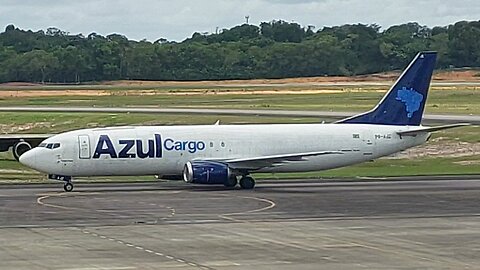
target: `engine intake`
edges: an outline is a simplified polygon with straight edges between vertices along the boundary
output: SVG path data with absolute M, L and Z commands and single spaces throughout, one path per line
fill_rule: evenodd
M 26 152 L 32 149 L 32 147 L 29 143 L 24 141 L 20 141 L 14 145 L 12 150 L 14 158 L 18 161 L 21 155 L 22 155 Z
M 184 168 L 183 174 L 183 178 L 185 182 L 189 183 L 206 184 L 226 184 L 231 177 L 232 176 L 231 171 L 228 165 L 216 162 L 206 161 L 194 161 L 192 162 L 187 162 Z

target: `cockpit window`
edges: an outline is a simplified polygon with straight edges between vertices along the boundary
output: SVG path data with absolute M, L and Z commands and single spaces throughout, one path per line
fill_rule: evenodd
M 38 147 L 43 148 L 52 149 L 56 149 L 61 147 L 61 144 L 59 143 L 42 143 L 38 145 Z

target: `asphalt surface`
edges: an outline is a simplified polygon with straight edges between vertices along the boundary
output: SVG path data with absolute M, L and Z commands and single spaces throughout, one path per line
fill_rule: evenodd
M 0 107 L 0 112 L 57 112 L 80 113 L 123 113 L 170 114 L 193 114 L 216 115 L 264 116 L 285 117 L 297 117 L 330 118 L 342 119 L 359 113 L 351 112 L 310 111 L 273 110 L 251 110 L 229 109 L 209 109 L 155 108 L 127 107 L 67 107 L 33 106 L 23 106 L 21 107 Z M 480 124 L 480 115 L 453 115 L 427 114 L 423 116 L 424 123 L 463 123 Z
M 480 269 L 480 177 L 459 178 L 455 179 L 447 177 L 435 179 L 426 177 L 414 179 L 347 181 L 343 182 L 312 180 L 258 182 L 255 191 L 231 190 L 220 187 L 191 185 L 180 182 L 168 182 L 129 184 L 77 184 L 75 192 L 68 194 L 60 192 L 61 185 L 0 185 L 0 269 L 419 269 Z

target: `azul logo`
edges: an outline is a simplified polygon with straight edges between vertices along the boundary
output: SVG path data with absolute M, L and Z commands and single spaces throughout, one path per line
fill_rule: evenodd
M 405 104 L 407 115 L 408 118 L 412 118 L 414 113 L 418 111 L 420 109 L 423 99 L 424 101 L 424 96 L 416 91 L 412 88 L 408 88 L 404 87 L 403 88 L 398 90 L 396 100 L 403 102 Z
M 95 159 L 99 159 L 102 155 L 106 155 L 112 158 L 128 159 L 135 158 L 145 159 L 150 158 L 163 158 L 163 150 L 168 151 L 187 151 L 190 153 L 194 153 L 205 150 L 206 146 L 203 141 L 179 141 L 169 138 L 165 139 L 162 143 L 161 135 L 155 134 L 153 139 L 150 139 L 146 141 L 142 140 L 118 140 L 117 146 L 119 144 L 118 150 L 108 135 L 100 135 L 93 157 Z

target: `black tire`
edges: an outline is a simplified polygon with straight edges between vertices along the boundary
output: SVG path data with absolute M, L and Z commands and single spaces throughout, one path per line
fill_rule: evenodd
M 249 190 L 254 188 L 255 186 L 255 181 L 252 177 L 246 176 L 247 177 L 243 177 L 240 181 L 240 187 L 243 189 L 247 189 Z
M 237 177 L 235 176 L 230 176 L 232 177 L 228 178 L 224 184 L 225 187 L 235 187 L 238 183 Z
M 64 187 L 65 192 L 72 192 L 73 190 L 73 184 L 71 183 L 66 183 L 65 182 Z

